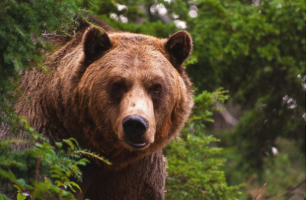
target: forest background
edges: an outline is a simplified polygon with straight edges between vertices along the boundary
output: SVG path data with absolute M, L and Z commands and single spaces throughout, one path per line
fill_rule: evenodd
M 75 16 L 88 13 L 104 20 L 116 30 L 147 34 L 165 38 L 178 30 L 185 29 L 193 36 L 194 51 L 185 64 L 188 73 L 194 83 L 195 93 L 194 97 L 195 105 L 194 111 L 181 135 L 164 150 L 168 163 L 168 175 L 166 187 L 166 199 L 301 199 L 306 197 L 306 11 L 306 2 L 302 0 L 289 1 L 283 0 L 150 0 L 68 0 L 64 1 L 52 0 L 41 1 L 25 0 L 2 0 L 0 4 L 0 114 L 1 126 L 9 125 L 14 133 L 22 129 L 28 132 L 32 139 L 34 147 L 22 152 L 17 152 L 10 148 L 10 143 L 24 142 L 16 138 L 0 142 L 0 185 L 10 187 L 17 195 L 18 200 L 39 198 L 47 191 L 53 191 L 62 199 L 73 199 L 73 194 L 78 188 L 78 182 L 71 181 L 71 177 L 81 178 L 79 167 L 89 162 L 90 158 L 99 156 L 92 152 L 81 151 L 73 139 L 64 140 L 55 147 L 49 145 L 47 139 L 32 129 L 25 119 L 14 114 L 11 105 L 22 92 L 18 90 L 19 72 L 35 67 L 45 71 L 42 51 L 54 51 L 55 47 L 42 40 L 47 35 L 73 37 L 72 32 Z M 44 174 L 44 180 L 37 179 L 37 171 Z M 63 142 L 69 146 L 68 153 L 62 149 Z M 4 194 L 0 194 L 0 199 L 8 199 Z

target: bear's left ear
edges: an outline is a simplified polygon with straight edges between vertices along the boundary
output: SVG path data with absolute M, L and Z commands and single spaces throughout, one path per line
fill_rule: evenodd
M 108 35 L 102 28 L 95 27 L 91 27 L 84 33 L 83 38 L 83 49 L 85 57 L 86 58 L 84 58 L 86 62 L 91 63 L 93 62 L 101 56 L 108 50 L 112 47 L 112 45 L 110 39 Z
M 172 59 L 174 59 L 177 65 L 181 65 L 184 61 L 190 54 L 193 48 L 192 39 L 189 33 L 185 31 L 179 31 L 168 37 L 170 38 L 166 41 L 165 46 L 166 51 L 171 55 Z

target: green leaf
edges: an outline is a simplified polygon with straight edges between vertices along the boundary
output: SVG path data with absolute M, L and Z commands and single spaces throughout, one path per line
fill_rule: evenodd
M 24 195 L 19 192 L 17 194 L 17 200 L 24 200 L 28 197 Z

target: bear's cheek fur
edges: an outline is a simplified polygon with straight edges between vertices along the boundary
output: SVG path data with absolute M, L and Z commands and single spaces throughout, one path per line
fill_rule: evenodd
M 169 81 L 169 88 L 168 93 L 163 100 L 162 106 L 158 110 L 157 108 L 155 113 L 157 120 L 157 130 L 155 139 L 158 144 L 165 144 L 177 135 L 187 117 L 189 113 L 185 112 L 186 108 L 191 108 L 193 104 L 190 99 L 185 98 L 182 94 L 187 93 L 187 88 L 185 87 L 183 79 L 177 76 L 177 71 L 172 71 L 167 74 L 166 75 Z
M 155 117 L 157 120 L 156 130 L 155 139 L 156 143 L 160 145 L 161 142 L 163 141 L 167 141 L 170 133 L 170 130 L 172 122 L 171 115 L 173 110 L 176 103 L 176 99 L 175 98 L 171 98 L 171 96 L 167 96 L 163 98 L 162 98 L 160 103 L 162 104 L 160 105 L 155 110 Z
M 88 132 L 87 137 L 90 141 L 84 141 L 84 143 L 89 143 L 91 149 L 101 153 L 105 153 L 108 151 L 109 145 L 115 148 L 119 145 L 118 140 L 112 128 L 111 123 L 111 117 L 116 118 L 119 108 L 106 98 L 107 94 L 105 88 L 107 83 L 104 74 L 105 71 L 100 69 L 98 71 L 95 66 L 91 66 L 85 73 L 82 78 L 76 90 L 77 96 L 76 102 L 79 102 L 76 108 L 79 110 L 78 113 L 85 113 L 86 118 L 83 117 L 81 123 L 86 123 L 83 125 L 91 128 Z

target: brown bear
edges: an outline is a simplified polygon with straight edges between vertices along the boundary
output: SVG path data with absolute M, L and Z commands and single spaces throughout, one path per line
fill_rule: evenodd
M 153 200 L 164 199 L 165 165 L 162 153 L 163 146 L 176 136 L 183 126 L 193 107 L 191 84 L 182 64 L 192 51 L 192 40 L 190 35 L 185 31 L 176 32 L 167 39 L 160 39 L 150 36 L 124 32 L 106 31 L 101 27 L 93 25 L 81 31 L 77 32 L 74 38 L 53 54 L 48 57 L 46 64 L 52 72 L 47 73 L 36 70 L 24 72 L 21 86 L 28 99 L 21 98 L 15 107 L 18 115 L 25 116 L 36 130 L 47 135 L 53 141 L 59 141 L 64 138 L 72 137 L 76 138 L 82 148 L 87 148 L 109 159 L 112 165 L 108 165 L 95 161 L 83 169 L 84 176 L 81 184 L 82 192 L 77 195 L 77 199 L 89 198 L 93 200 L 102 199 Z M 6 137 L 1 133 L 0 138 Z

